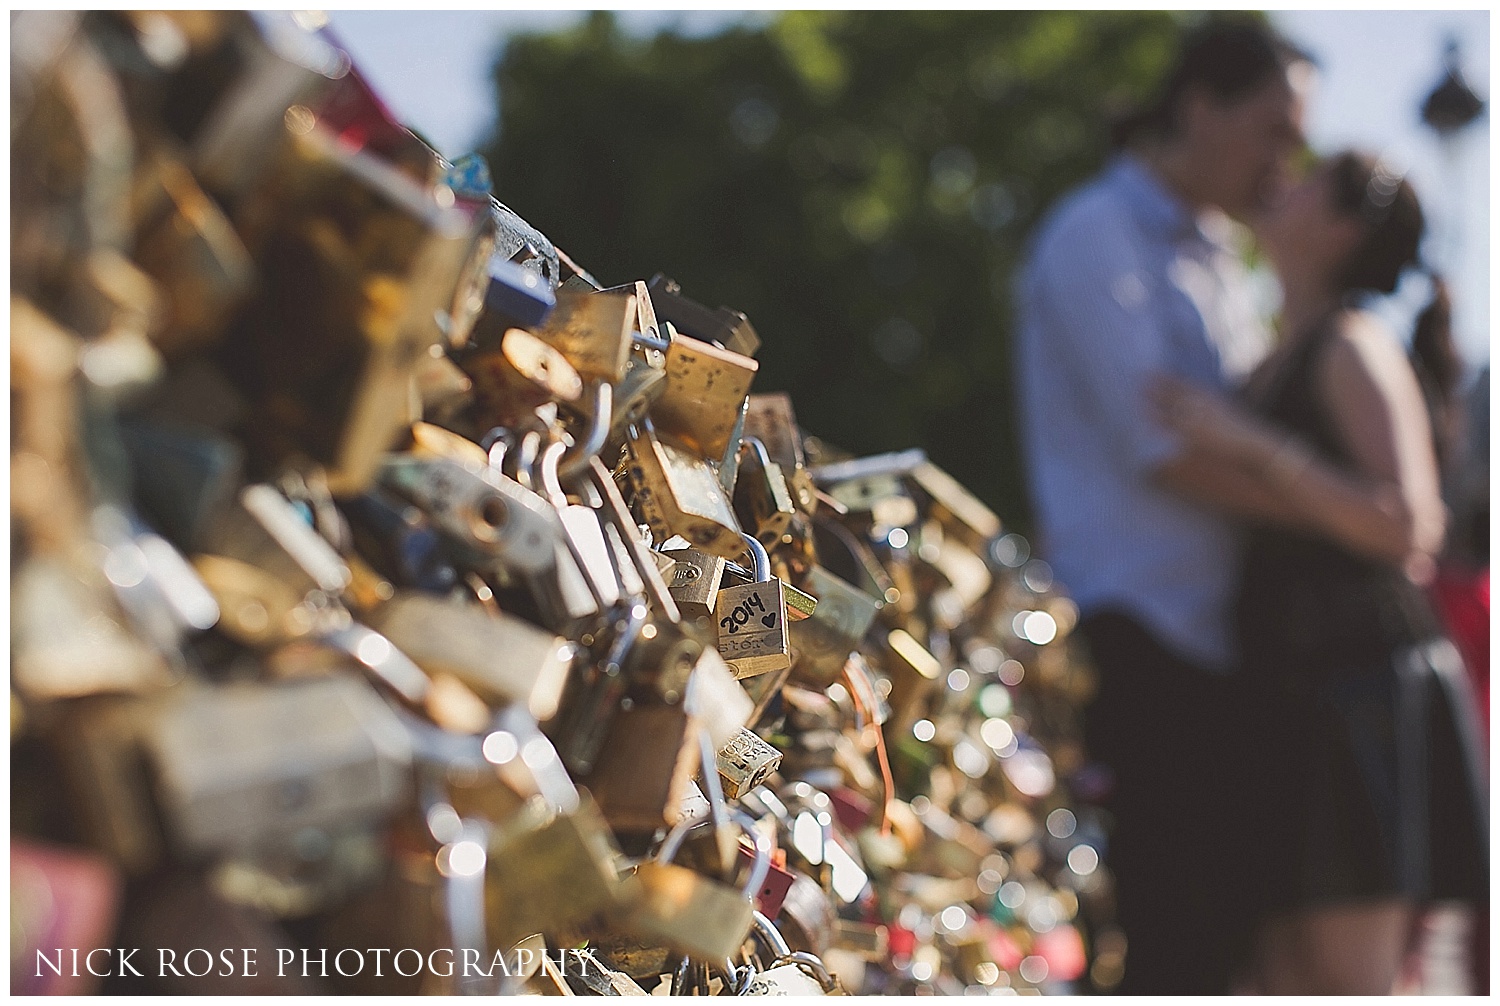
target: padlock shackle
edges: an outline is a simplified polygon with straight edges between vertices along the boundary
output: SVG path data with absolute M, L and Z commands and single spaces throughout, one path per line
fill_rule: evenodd
M 825 992 L 832 992 L 837 984 L 822 960 L 814 954 L 802 951 L 798 951 L 785 956 L 785 962 L 802 966 L 812 971 L 815 978 Z
M 749 447 L 755 454 L 763 469 L 769 469 L 772 464 L 768 451 L 763 442 L 757 436 L 742 436 L 741 443 L 742 448 Z
M 746 900 L 753 901 L 770 871 L 771 861 L 770 843 L 755 826 L 755 819 L 743 810 L 735 807 L 729 817 L 751 840 L 754 850 L 754 862 L 742 893 Z M 653 859 L 658 863 L 669 864 L 674 860 L 688 832 L 699 825 L 712 820 L 712 811 L 699 811 L 680 820 L 668 834 Z
M 741 532 L 741 536 L 753 558 L 754 583 L 769 583 L 773 578 L 769 556 L 764 546 L 754 536 Z
M 754 932 L 760 937 L 772 954 L 774 961 L 786 960 L 792 956 L 792 951 L 785 939 L 769 918 L 757 910 L 753 910 L 752 915 Z
M 560 465 L 559 474 L 562 483 L 570 484 L 579 478 L 587 475 L 590 465 L 590 459 L 597 456 L 605 445 L 612 424 L 613 402 L 613 387 L 609 382 L 599 381 L 594 384 L 593 409 L 587 434 Z

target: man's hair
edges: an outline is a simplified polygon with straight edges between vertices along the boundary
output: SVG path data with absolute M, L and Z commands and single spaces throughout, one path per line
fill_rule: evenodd
M 1298 62 L 1313 64 L 1313 59 L 1260 20 L 1216 19 L 1185 35 L 1174 65 L 1151 103 L 1118 121 L 1112 132 L 1113 146 L 1122 147 L 1141 138 L 1164 138 L 1173 134 L 1184 95 L 1194 87 L 1205 89 L 1216 101 L 1226 104 L 1245 98 Z

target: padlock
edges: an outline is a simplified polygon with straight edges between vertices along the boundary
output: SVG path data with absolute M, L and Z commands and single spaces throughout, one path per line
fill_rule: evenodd
M 132 259 L 158 283 L 165 305 L 164 323 L 151 333 L 152 340 L 168 359 L 213 344 L 221 335 L 232 312 L 251 293 L 255 266 L 242 241 L 218 205 L 202 191 L 189 168 L 162 145 L 146 151 L 134 188 L 132 206 L 136 235 Z
M 333 677 L 276 685 L 234 685 L 212 689 L 187 687 L 164 699 L 150 717 L 140 744 L 153 771 L 162 813 L 175 845 L 190 854 L 244 848 L 268 841 L 287 841 L 304 828 L 379 821 L 405 793 L 410 749 L 405 734 L 377 696 L 355 678 Z
M 946 532 L 960 539 L 969 549 L 983 554 L 991 541 L 1002 533 L 1001 521 L 991 510 L 950 475 L 929 461 L 925 461 L 911 469 L 909 477 L 932 501 L 931 512 L 933 517 L 942 524 Z
M 519 328 L 511 328 L 505 332 L 493 351 L 459 355 L 459 362 L 465 373 L 473 379 L 477 397 L 487 423 L 513 427 L 519 425 L 539 407 L 549 402 L 578 403 L 584 394 L 583 380 L 562 353 L 529 332 Z
M 736 426 L 740 421 L 744 401 L 759 365 L 754 359 L 684 336 L 672 335 L 666 351 L 667 386 L 650 410 L 651 419 L 659 432 L 676 440 L 701 457 L 716 460 L 725 458 Z
M 838 678 L 851 651 L 858 647 L 882 606 L 882 602 L 821 567 L 812 567 L 804 584 L 818 599 L 817 609 L 810 619 L 793 623 L 790 632 L 792 646 L 798 655 L 794 674 L 799 681 L 825 686 Z
M 778 996 L 843 994 L 836 978 L 831 975 L 819 957 L 804 951 L 793 951 L 772 922 L 761 913 L 755 913 L 753 930 L 764 944 L 771 955 L 770 966 L 754 975 L 740 994 L 749 996 L 768 995 Z
M 943 672 L 942 663 L 914 637 L 903 628 L 891 629 L 887 637 L 887 651 L 891 657 L 885 664 L 891 685 L 889 700 L 893 722 L 898 729 L 906 728 L 916 719 L 917 705 L 924 696 L 937 687 Z
M 763 444 L 770 460 L 779 465 L 790 479 L 792 472 L 805 469 L 806 461 L 801 432 L 797 425 L 790 398 L 786 393 L 758 393 L 750 395 L 744 434 L 746 438 L 755 438 Z M 805 510 L 809 509 L 810 501 L 798 499 L 797 503 Z
M 765 447 L 757 438 L 747 436 L 742 443 L 749 448 L 747 455 L 752 461 L 747 465 L 743 464 L 735 485 L 734 500 L 737 515 L 744 526 L 752 528 L 755 535 L 767 548 L 775 547 L 789 527 L 796 512 L 790 489 L 781 466 L 770 459 Z
M 584 381 L 619 382 L 624 376 L 637 314 L 633 294 L 602 292 L 580 293 L 561 288 L 556 295 L 556 304 L 542 324 L 531 329 L 541 341 L 560 353 Z
M 226 371 L 255 404 L 258 415 L 253 454 L 272 462 L 299 452 L 328 467 L 331 487 L 342 496 L 362 490 L 403 426 L 414 363 L 445 337 L 436 319 L 451 305 L 457 277 L 480 223 L 456 208 L 441 205 L 433 192 L 368 153 L 344 150 L 307 112 L 306 123 L 290 116 L 285 156 L 244 213 L 266 222 L 249 240 L 262 265 L 258 293 L 242 314 L 244 330 L 221 347 Z
M 641 515 L 662 541 L 678 534 L 695 548 L 726 558 L 737 557 L 743 550 L 739 525 L 728 498 L 709 464 L 690 450 L 654 433 L 649 421 L 630 428 L 623 474 L 628 482 Z
M 370 614 L 372 626 L 430 674 L 450 673 L 489 702 L 518 702 L 540 721 L 555 714 L 573 655 L 572 643 L 506 614 L 493 615 L 474 605 L 459 605 L 416 592 L 402 592 Z
M 528 328 L 541 325 L 557 303 L 551 286 L 543 276 L 510 261 L 497 252 L 487 264 L 481 311 L 466 342 L 471 341 L 477 350 L 490 351 L 498 348 L 506 331 L 518 326 Z M 450 340 L 450 344 L 459 349 L 463 344 Z
M 784 670 L 791 664 L 784 589 L 780 580 L 771 575 L 769 559 L 763 545 L 746 534 L 742 538 L 754 557 L 755 581 L 741 586 L 720 589 L 714 615 L 717 626 L 719 651 L 739 678 Z
M 705 342 L 718 344 L 732 352 L 752 358 L 760 346 L 759 338 L 745 314 L 725 307 L 713 311 L 683 295 L 678 284 L 661 274 L 656 274 L 647 284 L 661 320 L 671 322 L 683 332 Z
M 653 832 L 676 821 L 692 775 L 697 771 L 699 758 L 695 724 L 683 706 L 635 706 L 615 712 L 591 772 L 577 780 L 591 792 L 605 820 L 616 832 Z
M 350 68 L 346 56 L 284 15 L 255 22 L 248 18 L 231 23 L 221 42 L 181 68 L 182 86 L 196 91 L 197 102 L 188 102 L 178 95 L 167 111 L 177 135 L 190 145 L 193 174 L 217 197 L 232 206 L 248 194 L 276 156 L 289 111 L 318 105 L 331 88 L 334 77 Z M 225 66 L 235 67 L 237 72 L 225 74 Z
M 708 619 L 713 615 L 725 568 L 725 559 L 694 549 L 685 548 L 667 552 L 676 562 L 667 585 L 684 616 L 696 619 Z
M 717 768 L 726 798 L 733 800 L 762 783 L 777 769 L 781 761 L 781 752 L 750 730 L 741 728 L 731 740 L 717 751 Z
M 732 745 L 752 720 L 752 701 L 726 664 L 713 647 L 701 647 L 687 683 L 683 699 L 684 708 L 708 734 L 710 743 L 716 752 Z M 759 765 L 765 765 L 763 756 L 751 759 Z
M 595 914 L 616 910 L 631 893 L 617 878 L 615 862 L 619 854 L 609 830 L 590 799 L 582 797 L 576 809 L 550 817 L 539 817 L 528 808 L 511 821 L 497 823 L 486 858 L 486 910 L 489 938 L 498 945 L 506 945 L 536 932 L 547 932 L 582 922 Z
M 356 549 L 373 563 L 377 570 L 400 586 L 438 593 L 451 589 L 457 581 L 458 574 L 443 552 L 441 540 L 421 510 L 377 487 L 371 487 L 359 495 L 340 502 L 350 522 Z
M 619 923 L 624 929 L 646 939 L 661 941 L 700 960 L 723 960 L 739 952 L 753 924 L 752 894 L 761 884 L 765 870 L 753 868 L 746 891 L 739 891 L 686 868 L 670 863 L 676 849 L 669 836 L 657 858 L 639 864 L 633 877 L 637 885 L 635 900 L 624 910 Z M 686 834 L 680 823 L 672 834 Z M 758 850 L 757 860 L 764 858 L 764 850 Z
M 480 562 L 493 562 L 522 574 L 541 574 L 555 567 L 558 532 L 556 512 L 546 501 L 490 467 L 471 467 L 448 458 L 389 455 L 380 466 L 380 482 L 390 490 L 412 501 L 442 530 Z

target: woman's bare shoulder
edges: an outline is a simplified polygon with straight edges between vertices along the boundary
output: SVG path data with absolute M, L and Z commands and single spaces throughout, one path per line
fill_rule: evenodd
M 1390 390 L 1415 379 L 1404 348 L 1388 325 L 1372 311 L 1358 309 L 1347 309 L 1336 313 L 1331 322 L 1331 336 L 1321 361 L 1322 380 L 1345 386 L 1370 384 Z

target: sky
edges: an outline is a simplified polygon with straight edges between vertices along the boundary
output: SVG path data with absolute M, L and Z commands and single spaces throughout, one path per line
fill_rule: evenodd
M 1417 11 L 1278 11 L 1271 16 L 1280 29 L 1317 59 L 1320 70 L 1309 111 L 1308 133 L 1315 149 L 1326 152 L 1355 145 L 1404 164 L 1432 223 L 1426 255 L 1449 279 L 1455 295 L 1455 333 L 1466 360 L 1474 367 L 1489 359 L 1490 223 L 1489 113 L 1445 150 L 1419 117 L 1420 103 L 1441 77 L 1443 47 L 1450 37 L 1459 41 L 1461 69 L 1472 87 L 1487 99 L 1490 93 L 1490 17 L 1488 11 Z M 506 38 L 515 33 L 554 30 L 572 25 L 584 16 L 580 11 L 471 10 L 467 11 L 328 11 L 333 27 L 364 74 L 401 120 L 425 134 L 450 159 L 476 148 L 488 136 L 497 104 L 490 70 Z M 742 20 L 768 17 L 766 11 L 618 11 L 624 29 L 641 35 L 671 28 L 681 34 L 706 35 Z M 1382 309 L 1398 331 L 1405 332 L 1428 296 L 1425 282 L 1409 281 Z

